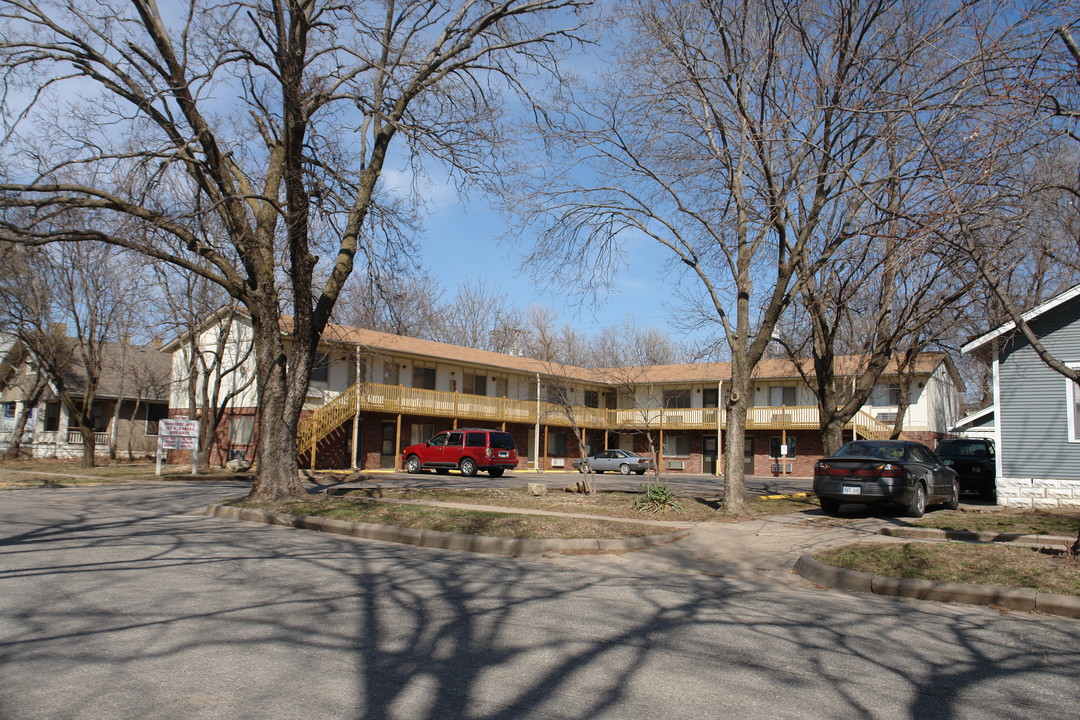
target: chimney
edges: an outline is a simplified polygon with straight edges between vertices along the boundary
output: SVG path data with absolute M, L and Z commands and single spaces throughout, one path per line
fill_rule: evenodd
M 158 337 L 153 337 L 151 340 L 151 346 L 156 350 L 161 350 L 163 346 L 163 342 L 162 338 Z
M 62 322 L 55 322 L 51 324 L 51 330 L 53 335 L 60 337 L 67 337 L 67 330 L 66 323 Z

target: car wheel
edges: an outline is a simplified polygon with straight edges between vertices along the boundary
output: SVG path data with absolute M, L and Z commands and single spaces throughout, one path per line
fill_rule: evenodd
M 619 466 L 619 472 L 624 475 L 629 475 L 632 470 L 628 464 L 624 463 Z
M 493 478 L 497 478 L 501 477 L 504 473 L 505 469 L 503 468 L 492 468 L 488 470 L 489 476 Z
M 916 484 L 913 496 L 911 501 L 906 508 L 905 512 L 907 516 L 917 518 L 922 517 L 925 511 L 926 503 L 926 490 L 921 482 Z
M 837 514 L 841 503 L 839 501 L 832 498 L 823 498 L 819 498 L 819 502 L 821 509 L 824 514 L 832 516 Z
M 981 488 L 979 492 L 979 496 L 982 500 L 994 503 L 996 504 L 997 500 L 996 491 L 996 485 L 990 485 L 990 486 Z
M 642 476 L 645 474 L 646 470 L 644 469 L 636 471 L 636 473 L 637 475 Z
M 959 483 L 954 480 L 952 486 L 952 493 L 948 501 L 944 505 L 945 508 L 949 510 L 955 510 L 958 508 L 960 500 L 959 501 L 960 494 Z
M 419 473 L 421 469 L 421 463 L 417 455 L 412 455 L 407 460 L 406 467 L 407 473 Z
M 477 474 L 477 466 L 474 460 L 470 458 L 464 458 L 460 463 L 460 471 L 463 476 L 472 477 Z

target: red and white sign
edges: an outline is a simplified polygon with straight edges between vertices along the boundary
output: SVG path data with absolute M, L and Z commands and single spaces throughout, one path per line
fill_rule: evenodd
M 163 419 L 159 421 L 159 430 L 161 435 L 169 437 L 197 438 L 199 433 L 199 425 L 198 421 L 183 420 L 171 418 L 169 419 Z

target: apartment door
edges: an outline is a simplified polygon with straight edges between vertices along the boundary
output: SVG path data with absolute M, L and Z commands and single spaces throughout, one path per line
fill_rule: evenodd
M 750 436 L 746 436 L 744 442 L 744 474 L 747 476 L 753 476 L 755 469 L 755 458 L 754 437 Z
M 717 448 L 717 437 L 703 437 L 703 472 L 714 474 L 718 471 L 717 464 L 718 459 Z
M 380 468 L 394 468 L 396 459 L 396 423 L 392 422 L 383 422 L 381 429 Z

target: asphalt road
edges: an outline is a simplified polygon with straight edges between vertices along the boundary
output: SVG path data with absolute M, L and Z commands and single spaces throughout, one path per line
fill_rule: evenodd
M 0 492 L 0 717 L 6 720 L 86 718 L 369 718 L 920 718 L 1061 718 L 1074 716 L 1080 696 L 1080 622 L 815 589 L 796 579 L 741 580 L 635 563 L 633 554 L 616 566 L 592 558 L 518 559 L 429 550 L 263 525 L 211 519 L 199 514 L 206 502 L 240 493 L 241 487 L 203 483 Z

